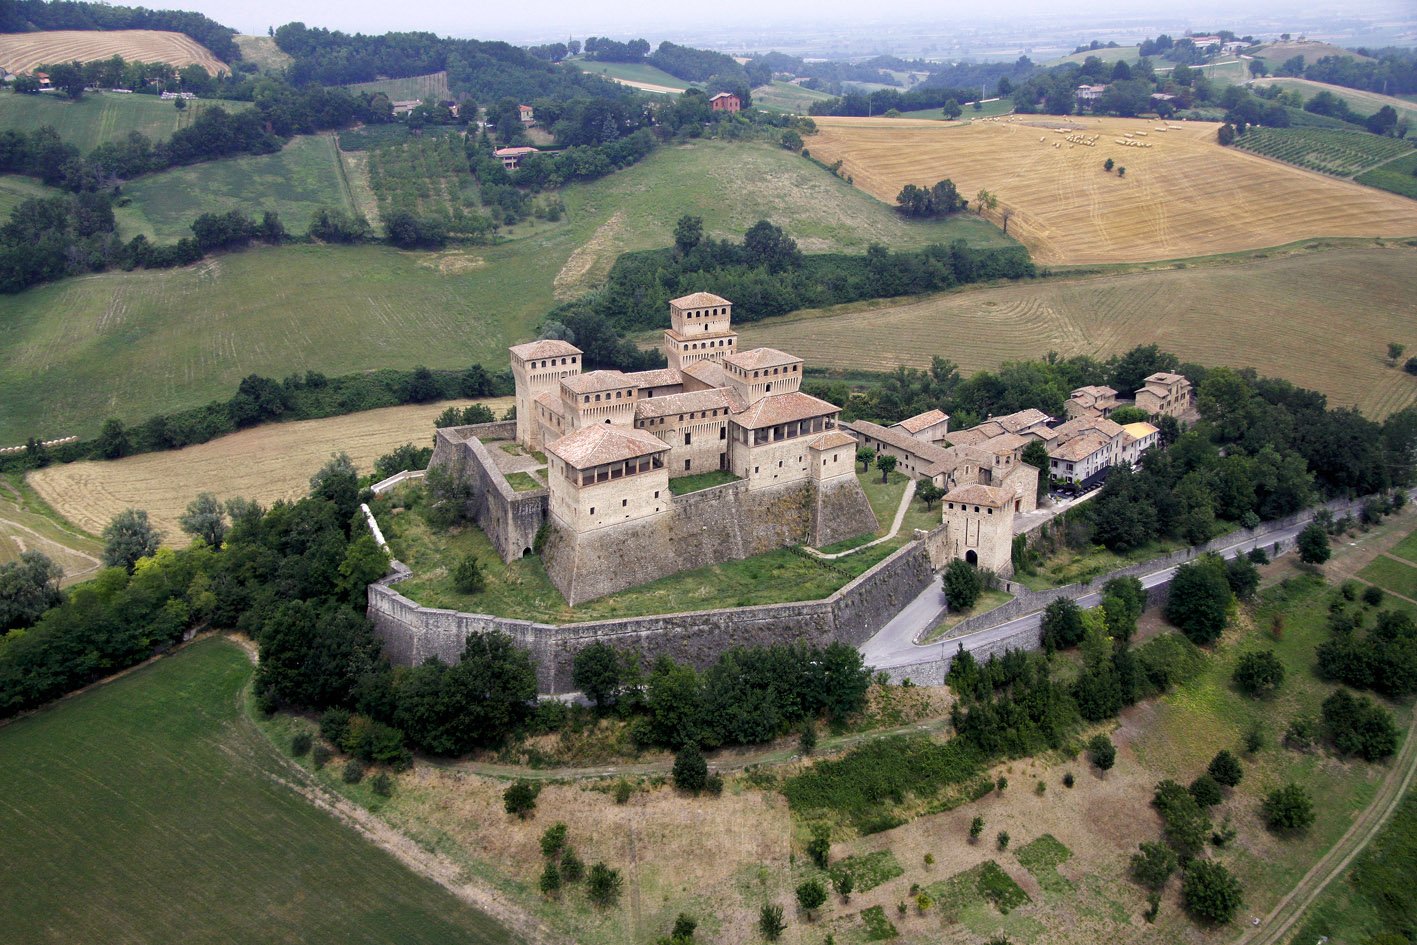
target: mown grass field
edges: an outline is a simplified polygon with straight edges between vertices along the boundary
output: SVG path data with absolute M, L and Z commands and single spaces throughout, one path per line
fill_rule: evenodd
M 125 239 L 141 233 L 164 243 L 192 235 L 191 224 L 201 213 L 240 210 L 259 219 L 263 210 L 275 210 L 289 231 L 303 235 L 313 215 L 321 206 L 352 209 L 352 199 L 341 170 L 340 159 L 332 134 L 294 137 L 281 151 L 268 155 L 246 156 L 188 166 L 138 178 L 124 186 L 123 192 L 131 201 L 118 223 Z
M 243 61 L 253 62 L 262 69 L 279 71 L 294 61 L 292 57 L 280 50 L 273 37 L 265 35 L 238 35 L 233 38 L 242 52 Z
M 1325 56 L 1350 57 L 1360 62 L 1370 61 L 1370 58 L 1336 45 L 1316 40 L 1292 40 L 1264 44 L 1252 53 L 1255 57 L 1264 59 L 1272 71 L 1294 56 L 1303 55 L 1306 65 L 1312 65 Z
M 1153 342 L 1189 361 L 1251 368 L 1325 393 L 1334 405 L 1354 405 L 1377 419 L 1417 401 L 1417 379 L 1387 364 L 1386 342 L 1412 335 L 1411 297 L 1417 289 L 1417 250 L 1404 244 L 1335 246 L 1318 250 L 1259 253 L 1211 265 L 1050 280 L 1046 282 L 966 289 L 914 301 L 805 312 L 742 327 L 743 344 L 773 346 L 797 353 L 813 365 L 850 369 L 892 370 L 900 364 L 925 369 L 936 355 L 956 361 L 965 372 L 994 368 L 1004 361 L 1041 356 L 1050 351 L 1103 357 Z
M 1385 190 L 1417 200 L 1417 150 L 1405 156 L 1395 159 L 1357 176 L 1354 180 L 1365 185 Z
M 172 101 L 164 101 L 153 95 L 103 93 L 87 94 L 76 102 L 57 95 L 20 95 L 6 93 L 0 95 L 0 129 L 30 132 L 47 125 L 54 127 L 62 139 L 87 153 L 100 144 L 125 139 L 130 132 L 137 131 L 155 141 L 166 140 L 176 131 L 189 126 L 204 110 L 220 107 L 230 112 L 250 108 L 250 103 L 213 99 L 201 99 L 189 102 L 186 110 L 178 110 Z
M 1377 136 L 1362 131 L 1313 128 L 1275 128 L 1255 127 L 1235 139 L 1234 147 L 1310 170 L 1341 177 L 1352 177 L 1374 169 L 1394 159 L 1412 153 L 1413 145 L 1403 140 Z
M 1324 90 L 1343 100 L 1355 113 L 1366 116 L 1374 114 L 1384 106 L 1392 106 L 1401 118 L 1417 119 L 1417 105 L 1401 98 L 1299 78 L 1279 78 L 1268 77 L 1256 79 L 1253 84 L 1257 86 L 1274 85 L 1286 90 L 1295 90 L 1301 93 L 1306 101 Z
M 385 79 L 368 82 L 351 84 L 344 87 L 353 92 L 385 93 L 391 101 L 421 100 L 430 97 L 439 100 L 449 99 L 450 95 L 446 70 L 426 75 L 394 79 Z
M 222 500 L 242 496 L 268 505 L 279 499 L 294 499 L 308 493 L 310 477 L 334 454 L 346 451 L 362 474 L 371 472 L 374 459 L 404 444 L 431 445 L 434 419 L 449 405 L 464 406 L 474 401 L 456 401 L 433 404 L 398 406 L 324 419 L 265 425 L 177 451 L 144 454 L 114 461 L 55 465 L 28 474 L 28 482 L 37 496 L 75 525 L 97 535 L 116 512 L 129 507 L 145 508 L 169 544 L 185 545 L 189 539 L 179 528 L 178 519 L 188 503 L 201 491 L 215 492 Z M 480 400 L 500 416 L 512 403 L 511 397 Z
M 1007 119 L 962 124 L 925 121 L 819 118 L 819 132 L 805 141 L 815 158 L 830 163 L 840 158 L 857 185 L 883 201 L 893 201 L 903 185 L 950 178 L 967 198 L 983 187 L 998 195 L 1001 211 L 1011 209 L 1010 233 L 1027 245 L 1037 261 L 1048 263 L 1109 263 L 1175 258 L 1247 250 L 1318 236 L 1417 236 L 1417 206 L 1389 194 L 1320 176 L 1217 144 L 1215 124 L 1188 121 L 1163 131 L 1159 121 L 1086 117 L 1060 118 L 1013 116 Z M 1097 140 L 1094 146 L 1070 143 L 1058 128 L 1072 128 Z M 1124 178 L 1103 169 L 1107 157 L 1128 169 Z
M 15 560 L 26 550 L 41 551 L 64 570 L 63 585 L 89 578 L 100 566 L 101 543 L 65 521 L 17 474 L 7 474 L 0 482 L 0 564 Z
M 609 79 L 649 91 L 682 92 L 692 84 L 646 63 L 605 62 L 581 59 L 572 60 L 575 67 L 588 73 L 601 75 Z
M 751 93 L 753 104 L 767 109 L 799 114 L 805 114 L 813 102 L 827 100 L 834 97 L 827 93 L 805 88 L 790 82 L 774 81 L 767 85 L 754 88 Z
M 253 372 L 276 377 L 307 369 L 333 374 L 380 367 L 455 367 L 477 362 L 502 370 L 508 345 L 532 338 L 536 324 L 558 299 L 578 296 L 602 279 L 623 251 L 670 245 L 675 221 L 685 213 L 702 215 L 709 235 L 738 239 L 758 219 L 767 218 L 786 228 L 806 251 L 864 252 L 871 241 L 902 248 L 962 238 L 984 246 L 1007 241 L 992 224 L 962 217 L 942 223 L 909 221 L 809 162 L 777 147 L 706 142 L 660 150 L 632 169 L 560 192 L 569 211 L 560 223 L 523 225 L 517 239 L 494 246 L 414 253 L 383 247 L 294 246 L 224 255 L 181 270 L 114 272 L 72 279 L 6 297 L 6 329 L 0 343 L 0 443 L 21 443 L 30 435 L 92 435 L 109 414 L 130 421 L 232 395 L 240 379 Z M 218 209 L 230 198 L 169 190 L 132 206 L 184 227 L 203 209 Z M 221 168 L 225 163 L 180 171 L 252 180 L 255 172 Z M 324 138 L 304 141 L 309 168 L 326 161 Z M 275 205 L 289 229 L 302 226 L 299 214 Z M 320 191 L 333 194 L 334 184 L 321 182 Z
M 226 943 L 235 942 L 370 943 L 508 943 L 510 934 L 311 804 L 288 786 L 292 773 L 242 714 L 241 691 L 251 676 L 252 665 L 238 646 L 210 638 L 112 683 L 0 728 L 0 789 L 7 801 L 0 811 L 0 863 L 7 878 L 0 899 L 6 923 L 0 937 L 14 943 Z
M 129 61 L 162 62 L 178 67 L 194 64 L 201 65 L 212 75 L 229 71 L 229 67 L 198 42 L 182 33 L 157 30 L 57 30 L 0 34 L 0 66 L 11 72 L 24 74 L 40 65 L 79 60 L 84 62 L 120 56 Z
M 57 188 L 49 187 L 32 178 L 15 175 L 0 175 L 0 221 L 8 222 L 11 211 L 21 203 L 28 199 L 61 196 L 65 193 Z

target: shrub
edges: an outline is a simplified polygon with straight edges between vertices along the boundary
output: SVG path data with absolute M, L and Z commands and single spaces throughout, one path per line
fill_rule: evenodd
M 1164 820 L 1164 836 L 1182 863 L 1187 863 L 1202 850 L 1211 831 L 1210 821 L 1192 795 L 1178 783 L 1169 779 L 1158 783 L 1152 802 Z
M 803 724 L 799 739 L 799 745 L 800 749 L 804 755 L 810 755 L 816 747 L 817 741 L 817 733 L 815 723 L 809 720 Z
M 364 763 L 357 759 L 350 759 L 346 764 L 342 772 L 342 780 L 347 784 L 357 784 L 362 781 L 366 770 Z
M 602 862 L 596 862 L 590 869 L 587 881 L 587 896 L 593 904 L 603 907 L 613 905 L 618 899 L 624 882 L 618 870 L 610 868 Z
M 387 772 L 379 772 L 370 782 L 371 789 L 376 795 L 386 798 L 391 797 L 393 792 L 393 780 Z
M 540 848 L 543 856 L 552 859 L 557 858 L 565 848 L 568 829 L 564 822 L 556 822 L 545 830 L 540 839 Z
M 1061 598 L 1050 603 L 1045 610 L 1042 619 L 1042 642 L 1046 652 L 1052 653 L 1058 650 L 1074 647 L 1082 641 L 1086 631 L 1081 609 L 1074 601 L 1068 598 Z
M 319 725 L 320 735 L 333 745 L 340 745 L 346 736 L 351 718 L 351 714 L 348 710 L 340 708 L 331 708 L 321 715 Z
M 1245 738 L 1245 750 L 1248 754 L 1253 755 L 1260 751 L 1264 746 L 1265 741 L 1264 730 L 1259 724 L 1254 724 L 1247 730 Z
M 312 736 L 307 732 L 302 731 L 297 733 L 292 737 L 291 744 L 291 752 L 294 757 L 302 757 L 310 751 L 312 746 Z
M 1237 879 L 1221 864 L 1205 860 L 1194 860 L 1186 867 L 1182 883 L 1182 896 L 1184 905 L 1188 912 L 1201 921 L 1217 925 L 1229 923 L 1243 903 L 1242 889 Z
M 1267 826 L 1272 830 L 1278 832 L 1298 832 L 1306 829 L 1313 823 L 1315 816 L 1311 799 L 1306 791 L 1297 784 L 1290 783 L 1270 793 L 1262 803 L 1262 812 Z
M 1065 787 L 1070 789 L 1074 787 L 1075 783 L 1075 778 L 1072 772 L 1066 772 L 1063 778 L 1063 783 Z
M 776 904 L 765 904 L 760 911 L 758 925 L 759 931 L 767 941 L 777 941 L 786 927 L 781 906 Z
M 797 902 L 810 919 L 813 911 L 825 903 L 827 896 L 827 892 L 823 883 L 818 879 L 810 879 L 797 886 L 796 891 Z
M 966 611 L 973 607 L 982 593 L 983 587 L 978 569 L 962 559 L 955 558 L 947 565 L 941 579 L 944 593 L 949 609 L 953 612 Z
M 817 868 L 825 870 L 829 867 L 830 841 L 830 826 L 825 824 L 817 824 L 812 826 L 812 838 L 808 843 L 806 849 L 810 858 Z
M 704 790 L 711 796 L 716 797 L 721 796 L 724 785 L 724 781 L 722 776 L 716 773 L 710 773 L 705 782 Z
M 546 897 L 552 897 L 558 893 L 562 885 L 562 877 L 553 861 L 547 861 L 540 876 L 539 885 L 540 890 Z
M 1219 783 L 1208 773 L 1203 773 L 1194 779 L 1187 789 L 1200 808 L 1208 808 L 1220 803 L 1223 798 Z
M 460 592 L 466 594 L 476 594 L 485 590 L 486 578 L 479 560 L 475 555 L 467 555 L 456 564 L 453 570 L 452 577 L 455 588 Z
M 1329 559 L 1331 552 L 1328 535 L 1323 526 L 1317 522 L 1313 522 L 1299 533 L 1296 542 L 1301 561 L 1310 564 L 1322 564 Z
M 1208 773 L 1218 784 L 1228 787 L 1235 787 L 1242 781 L 1243 771 L 1239 761 L 1227 750 L 1223 749 L 1214 756 L 1207 769 Z
M 976 815 L 972 820 L 969 833 L 970 843 L 977 842 L 985 825 L 985 822 L 982 816 Z
M 705 788 L 708 777 L 707 763 L 701 751 L 694 745 L 687 745 L 676 754 L 672 772 L 673 781 L 677 789 L 694 793 L 698 793 Z
M 567 846 L 561 857 L 560 867 L 562 878 L 568 883 L 578 883 L 585 877 L 585 866 L 573 849 Z
M 1093 764 L 1100 770 L 1105 772 L 1114 766 L 1116 757 L 1116 747 L 1106 735 L 1097 734 L 1087 744 L 1087 749 Z
M 1366 696 L 1355 697 L 1342 690 L 1338 690 L 1325 700 L 1321 710 L 1325 733 L 1339 753 L 1356 755 L 1368 761 L 1378 761 L 1396 752 L 1398 736 L 1397 729 L 1391 714 Z
M 634 792 L 634 788 L 627 780 L 621 779 L 616 784 L 613 790 L 613 797 L 616 804 L 626 804 Z
M 314 746 L 312 753 L 312 764 L 316 770 L 320 770 L 333 758 L 333 750 L 324 744 L 318 744 Z
M 1274 693 L 1281 685 L 1285 676 L 1285 668 L 1272 651 L 1265 650 L 1256 652 L 1245 653 L 1238 662 L 1233 673 L 1233 680 L 1242 692 L 1253 697 L 1265 696 Z
M 535 808 L 540 786 L 531 782 L 522 780 L 514 783 L 506 788 L 503 794 L 505 811 L 523 820 L 529 818 Z
M 1000 831 L 997 836 L 997 846 L 1000 851 L 1006 850 L 1010 841 L 1010 834 L 1006 831 Z
M 1363 590 L 1362 598 L 1365 604 L 1371 607 L 1377 607 L 1381 605 L 1384 599 L 1384 591 L 1380 588 L 1374 585 L 1370 585 Z

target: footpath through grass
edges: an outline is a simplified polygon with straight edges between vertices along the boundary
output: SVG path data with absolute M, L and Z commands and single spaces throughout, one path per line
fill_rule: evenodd
M 241 693 L 253 670 L 245 654 L 225 639 L 209 639 L 109 684 L 0 729 L 0 871 L 6 878 L 0 892 L 1 940 L 18 943 L 140 943 L 144 945 L 247 942 L 354 943 L 512 943 L 510 934 L 310 804 L 276 779 L 290 776 L 261 735 L 241 719 Z

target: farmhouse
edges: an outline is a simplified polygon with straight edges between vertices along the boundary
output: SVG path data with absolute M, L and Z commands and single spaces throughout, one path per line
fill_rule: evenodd
M 518 107 L 520 121 L 525 124 L 531 124 L 535 121 L 534 114 L 534 109 L 531 105 L 520 104 Z
M 398 100 L 390 102 L 393 115 L 405 115 L 410 113 L 422 104 L 422 101 L 418 99 L 410 100 Z
M 1168 372 L 1157 372 L 1147 377 L 1143 385 L 1136 393 L 1136 406 L 1153 415 L 1161 414 L 1179 418 L 1191 408 L 1193 391 L 1190 381 L 1182 375 Z
M 526 156 L 535 153 L 539 153 L 539 149 L 531 146 L 521 146 L 517 147 L 505 147 L 494 150 L 494 156 L 500 159 L 507 170 L 515 170 Z
M 1105 91 L 1107 86 L 1103 84 L 1094 84 L 1092 85 L 1081 85 L 1076 89 L 1075 97 L 1080 104 L 1087 105 L 1093 104 L 1100 99 Z
M 724 92 L 720 92 L 710 98 L 710 105 L 713 111 L 723 111 L 731 113 L 736 113 L 740 111 L 741 107 L 741 101 L 738 96 L 732 93 Z

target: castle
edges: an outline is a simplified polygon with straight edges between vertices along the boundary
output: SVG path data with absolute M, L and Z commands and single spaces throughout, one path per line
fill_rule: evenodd
M 680 571 L 749 556 L 792 544 L 823 545 L 877 530 L 878 524 L 854 472 L 856 441 L 839 427 L 840 407 L 800 391 L 803 359 L 768 347 L 739 351 L 730 301 L 705 292 L 670 301 L 671 327 L 663 333 L 667 368 L 639 372 L 585 371 L 582 350 L 563 340 L 541 340 L 509 348 L 516 395 L 515 443 L 530 456 L 545 456 L 545 490 L 515 495 L 489 466 L 501 467 L 506 461 L 469 431 L 440 430 L 433 465 L 457 465 L 473 490 L 472 511 L 507 560 L 531 549 L 530 535 L 539 533 L 547 574 L 572 605 Z M 721 472 L 723 483 L 676 495 L 671 480 Z

